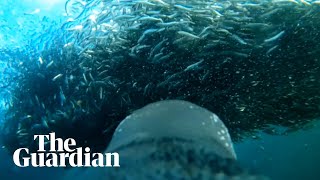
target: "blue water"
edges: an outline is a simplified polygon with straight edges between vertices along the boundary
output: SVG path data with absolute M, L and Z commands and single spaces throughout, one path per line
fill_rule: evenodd
M 320 160 L 320 143 L 319 139 L 320 135 L 320 123 L 316 123 L 315 127 L 306 131 L 301 130 L 301 131 L 293 133 L 287 136 L 278 136 L 262 135 L 260 140 L 247 140 L 242 143 L 236 144 L 235 148 L 238 154 L 239 161 L 245 166 L 255 168 L 260 172 L 267 175 L 273 179 L 281 180 L 282 179 L 309 179 L 315 180 L 320 177 L 320 173 L 318 164 Z
M 63 18 L 64 6 L 64 0 L 54 0 L 50 1 L 34 0 L 21 0 L 17 1 L 0 1 L 0 39 L 2 43 L 0 44 L 0 48 L 19 47 L 23 47 L 35 32 L 41 32 L 43 18 L 50 18 L 50 20 L 58 21 Z M 38 10 L 37 9 L 41 10 L 37 13 L 32 15 L 27 15 Z

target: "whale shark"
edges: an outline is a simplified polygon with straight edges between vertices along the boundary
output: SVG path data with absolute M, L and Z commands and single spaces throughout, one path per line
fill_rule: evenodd
M 206 109 L 192 103 L 180 100 L 166 100 L 153 103 L 135 111 L 121 122 L 116 129 L 109 145 L 106 150 L 108 152 L 117 152 L 120 156 L 120 167 L 114 168 L 88 168 L 81 172 L 74 170 L 65 178 L 78 177 L 77 179 L 145 179 L 267 179 L 267 177 L 249 174 L 240 167 L 235 160 L 237 159 L 228 130 L 220 118 L 215 114 Z

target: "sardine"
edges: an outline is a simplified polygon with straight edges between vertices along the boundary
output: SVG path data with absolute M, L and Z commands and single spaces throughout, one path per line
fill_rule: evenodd
M 60 105 L 63 106 L 65 104 L 66 100 L 66 98 L 64 94 L 61 86 L 60 85 L 60 90 L 59 95 Z
M 51 62 L 47 64 L 46 68 L 48 68 L 52 66 L 54 62 L 55 61 L 51 61 Z
M 164 6 L 168 7 L 169 5 L 169 4 L 161 0 L 149 0 L 154 2 L 157 3 L 158 3 Z
M 100 94 L 99 92 L 100 96 L 100 99 L 103 99 L 103 90 L 101 86 L 99 90 Z
M 285 33 L 285 31 L 282 31 L 280 32 L 274 36 L 268 39 L 264 40 L 264 42 L 268 43 L 276 40 L 283 36 Z
M 83 78 L 86 84 L 88 84 L 88 81 L 86 77 L 85 73 L 81 74 L 83 75 Z
M 158 22 L 162 22 L 164 21 L 160 18 L 157 18 L 149 16 L 147 16 L 139 18 L 139 21 L 146 21 L 153 22 L 151 21 Z
M 245 41 L 235 34 L 234 33 L 231 37 L 237 41 L 239 43 L 243 45 L 247 45 L 249 43 L 245 42 Z
M 33 11 L 31 12 L 25 12 L 24 15 L 32 15 L 40 13 L 41 10 L 38 8 Z
M 63 74 L 59 74 L 55 76 L 52 80 L 53 81 L 55 81 L 59 79 L 63 76 Z
M 278 48 L 279 45 L 276 45 L 274 46 L 267 51 L 266 54 L 267 55 L 268 55 L 273 51 Z
M 188 66 L 183 70 L 185 71 L 195 70 L 199 69 L 199 65 L 205 60 L 201 60 L 197 62 Z
M 178 9 L 188 11 L 190 12 L 194 9 L 192 7 L 188 7 L 183 5 L 182 5 L 177 4 L 173 6 L 176 7 Z
M 178 34 L 185 36 L 189 38 L 195 39 L 199 39 L 200 37 L 191 33 L 184 31 L 178 31 Z
M 156 45 L 154 47 L 151 51 L 149 56 L 149 60 L 153 55 L 154 53 L 158 52 L 163 45 L 165 41 L 166 43 L 167 39 L 164 39 L 161 41 Z
M 41 57 L 39 57 L 39 62 L 42 66 L 43 62 L 43 61 Z

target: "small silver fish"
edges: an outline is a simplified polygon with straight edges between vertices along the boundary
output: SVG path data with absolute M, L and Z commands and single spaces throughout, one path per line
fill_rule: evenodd
M 63 106 L 65 104 L 66 100 L 66 98 L 60 85 L 60 90 L 59 95 L 60 105 Z
M 280 32 L 274 36 L 263 41 L 267 43 L 272 42 L 278 39 L 284 35 L 285 33 L 285 31 L 282 31 Z
M 59 74 L 55 76 L 52 80 L 53 81 L 55 81 L 59 79 L 63 76 L 63 74 Z
M 48 68 L 52 66 L 54 62 L 55 61 L 51 61 L 51 62 L 47 64 L 46 68 Z
M 185 36 L 189 38 L 195 39 L 199 39 L 200 37 L 191 33 L 184 31 L 178 31 L 178 34 Z
M 32 15 L 40 13 L 41 10 L 38 8 L 33 11 L 31 12 L 25 12 L 24 15 Z
M 205 60 L 201 60 L 197 62 L 186 67 L 184 70 L 185 71 L 195 70 L 199 68 L 199 65 Z

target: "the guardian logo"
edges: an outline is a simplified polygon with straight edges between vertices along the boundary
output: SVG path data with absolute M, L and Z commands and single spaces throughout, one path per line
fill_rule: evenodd
M 37 167 L 64 167 L 68 166 L 75 167 L 120 167 L 119 160 L 119 154 L 115 152 L 113 153 L 90 153 L 90 147 L 81 148 L 71 148 L 76 146 L 76 142 L 73 138 L 69 138 L 64 141 L 60 138 L 55 138 L 55 133 L 51 133 L 48 135 L 35 135 L 34 140 L 38 139 L 39 143 L 37 153 L 33 153 L 29 154 L 29 148 L 20 148 L 15 151 L 13 155 L 13 160 L 16 165 L 20 167 L 26 167 L 30 166 Z M 50 142 L 50 151 L 45 151 L 45 142 Z M 24 158 L 23 155 L 28 155 Z M 57 143 L 57 148 L 55 147 Z

